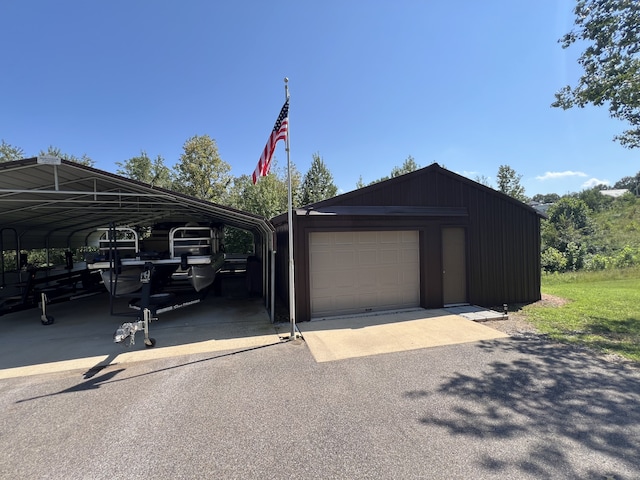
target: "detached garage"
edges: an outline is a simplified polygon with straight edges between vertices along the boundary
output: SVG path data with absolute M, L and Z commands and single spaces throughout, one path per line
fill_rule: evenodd
M 540 214 L 534 209 L 508 196 L 445 169 L 435 163 L 420 170 L 295 210 L 293 214 L 296 320 L 301 321 L 327 317 L 417 307 L 430 308 L 469 303 L 486 306 L 532 302 L 540 299 Z M 285 214 L 272 219 L 277 235 L 276 286 L 278 297 L 288 301 L 288 222 Z

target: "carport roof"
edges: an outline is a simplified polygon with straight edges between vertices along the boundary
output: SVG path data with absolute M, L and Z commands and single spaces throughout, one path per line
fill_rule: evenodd
M 6 250 L 15 248 L 14 230 L 20 240 L 20 247 L 24 249 L 51 247 L 76 247 L 84 245 L 88 234 L 96 229 L 110 225 L 149 226 L 161 221 L 166 222 L 175 221 L 182 222 L 195 221 L 227 225 L 251 231 L 263 237 L 265 243 L 271 245 L 273 228 L 266 218 L 123 177 L 74 162 L 52 157 L 37 157 L 0 164 L 0 237 Z

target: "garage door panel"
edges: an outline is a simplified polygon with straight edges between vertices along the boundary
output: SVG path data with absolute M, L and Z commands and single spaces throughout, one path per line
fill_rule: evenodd
M 310 246 L 316 248 L 323 245 L 325 246 L 329 246 L 333 244 L 332 235 L 330 232 L 315 232 L 310 238 Z
M 400 261 L 402 252 L 397 250 L 388 249 L 384 249 L 380 251 L 379 262 L 381 264 L 392 265 L 397 265 Z
M 354 251 L 336 251 L 334 254 L 335 261 L 340 268 L 345 269 L 349 269 L 354 267 L 357 265 L 356 256 Z M 327 263 L 327 266 L 331 266 L 331 263 Z
M 311 254 L 311 260 L 313 264 L 317 265 L 318 269 L 322 270 L 327 263 L 330 262 L 334 255 L 329 251 L 317 251 L 312 253 Z
M 419 236 L 417 231 L 366 231 L 362 232 L 314 232 L 310 234 L 310 289 L 312 317 L 365 312 L 370 311 L 419 306 Z
M 358 266 L 370 266 L 378 264 L 378 256 L 376 250 L 366 250 L 357 252 Z
M 419 262 L 419 253 L 416 245 L 415 249 L 404 249 L 400 251 L 400 261 L 404 264 L 413 265 L 417 265 Z
M 355 245 L 357 242 L 357 236 L 352 232 L 334 232 L 331 233 L 333 240 L 333 245 L 339 246 L 348 245 Z
M 367 245 L 376 245 L 377 243 L 377 239 L 369 234 L 372 232 L 357 232 L 357 241 L 359 245 L 359 246 L 363 247 Z M 344 233 L 346 232 L 340 232 L 340 234 Z

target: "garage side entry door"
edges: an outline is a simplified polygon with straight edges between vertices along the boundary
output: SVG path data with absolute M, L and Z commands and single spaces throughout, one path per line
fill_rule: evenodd
M 349 231 L 347 232 L 311 232 L 309 238 L 311 318 L 415 307 L 420 305 L 419 231 Z
M 466 236 L 465 229 L 453 227 L 451 228 L 442 228 L 443 268 L 443 301 L 444 305 L 467 304 L 466 273 Z

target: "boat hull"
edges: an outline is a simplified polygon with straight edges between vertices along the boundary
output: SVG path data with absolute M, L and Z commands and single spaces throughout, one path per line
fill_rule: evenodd
M 109 269 L 101 271 L 103 282 L 107 290 L 112 296 L 125 295 L 138 291 L 141 287 L 140 276 L 140 268 L 136 267 L 131 268 L 123 268 L 122 273 L 118 274 Z

